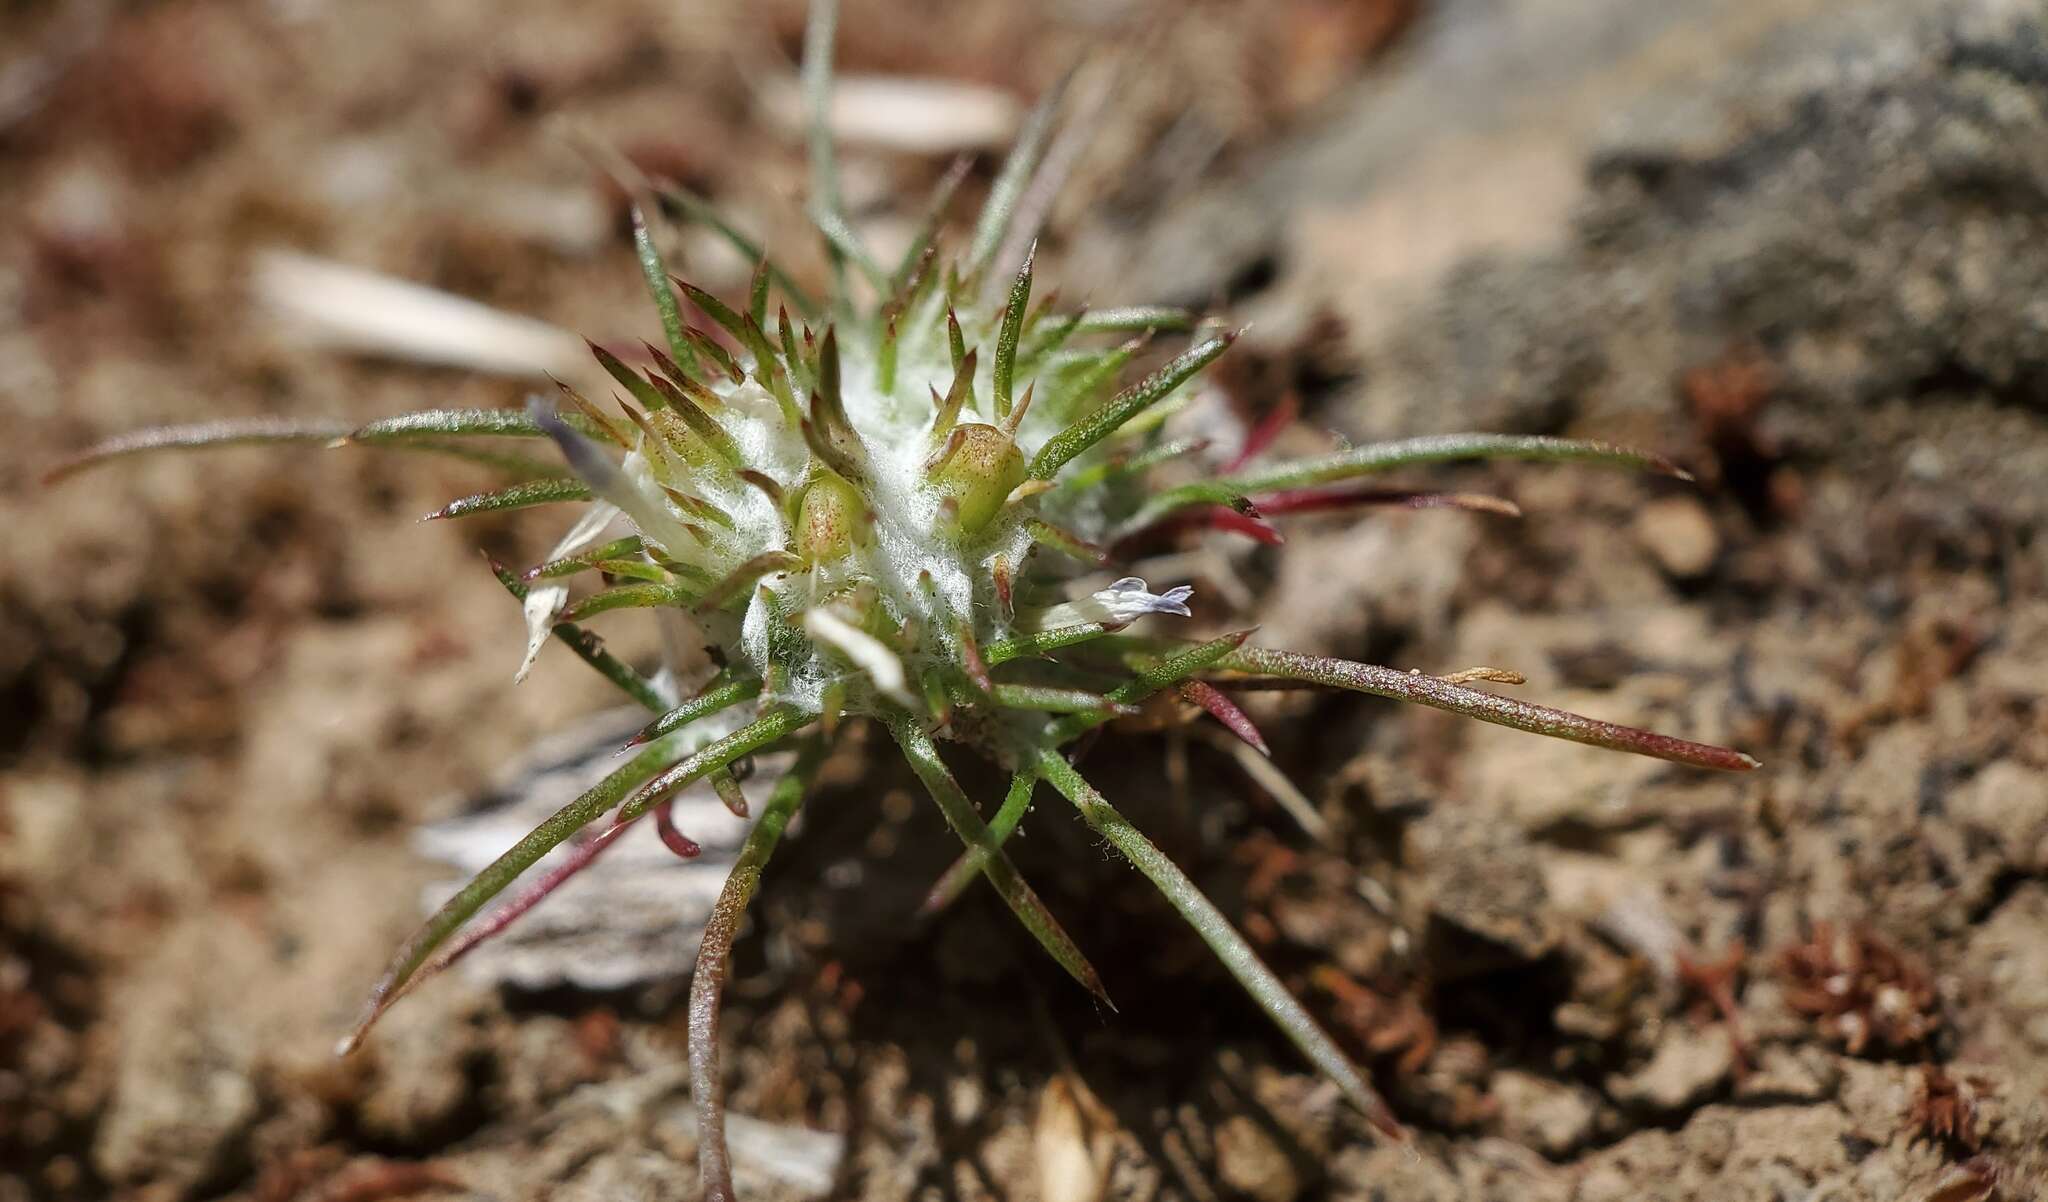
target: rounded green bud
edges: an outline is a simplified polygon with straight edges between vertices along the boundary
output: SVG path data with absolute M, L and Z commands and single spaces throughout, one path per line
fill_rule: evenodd
M 992 521 L 1013 490 L 1026 479 L 1027 462 L 1011 437 L 997 427 L 975 423 L 956 425 L 928 475 L 929 482 L 959 533 L 970 535 L 978 532 Z
M 858 491 L 842 477 L 828 472 L 819 472 L 805 488 L 800 499 L 796 529 L 799 552 L 807 562 L 824 563 L 843 558 L 858 543 L 865 543 L 868 537 L 869 512 Z

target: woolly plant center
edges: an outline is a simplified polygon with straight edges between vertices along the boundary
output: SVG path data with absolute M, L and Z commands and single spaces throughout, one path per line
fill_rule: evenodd
M 638 559 L 649 580 L 670 587 L 666 600 L 688 609 L 729 667 L 742 666 L 763 683 L 763 697 L 813 713 L 870 714 L 956 693 L 980 674 L 977 649 L 1058 621 L 1101 621 L 1120 627 L 1148 613 L 1187 614 L 1185 588 L 1156 597 L 1137 578 L 1124 578 L 1075 606 L 1038 583 L 1033 543 L 1046 539 L 1085 559 L 1132 509 L 1103 502 L 1128 490 L 1096 489 L 1065 497 L 1047 476 L 1093 444 L 1075 424 L 1096 410 L 1130 348 L 1059 355 L 1080 321 L 1027 313 L 1033 261 L 1028 256 L 1001 308 L 964 304 L 915 271 L 876 317 L 816 331 L 778 311 L 774 343 L 764 329 L 765 307 L 744 316 L 689 288 L 738 345 L 728 349 L 695 328 L 646 353 L 652 365 L 639 369 L 594 346 L 599 362 L 633 398 L 615 397 L 630 425 L 563 388 L 601 438 L 593 442 L 538 400 L 530 413 L 603 505 L 556 548 L 557 557 L 574 556 L 603 537 L 620 514 L 638 533 Z M 568 595 L 559 585 L 529 598 L 530 650 L 537 650 Z M 1205 362 L 1229 342 L 1212 338 L 1196 358 Z M 1170 372 L 1175 385 L 1200 365 L 1193 361 Z
M 987 372 L 974 391 L 977 406 L 944 432 L 928 392 L 950 389 L 955 374 L 941 338 L 902 338 L 894 390 L 885 390 L 878 379 L 876 339 L 865 330 L 836 340 L 844 421 L 814 424 L 814 440 L 833 439 L 833 463 L 824 462 L 753 376 L 714 390 L 724 407 L 716 416 L 733 435 L 747 468 L 780 484 L 783 501 L 713 463 L 677 485 L 730 512 L 735 528 L 705 542 L 687 534 L 676 546 L 654 537 L 671 560 L 719 581 L 765 553 L 787 550 L 794 559 L 704 618 L 709 633 L 737 624 L 724 641 L 766 685 L 764 695 L 815 712 L 828 708 L 828 691 L 839 686 L 836 708 L 872 714 L 879 697 L 904 702 L 909 683 L 959 657 L 939 636 L 966 622 L 975 640 L 989 643 L 1009 634 L 1012 624 L 997 595 L 996 574 L 1022 566 L 1030 546 L 1022 507 L 1003 505 L 1043 436 L 1034 423 L 1011 436 L 990 422 Z M 636 450 L 644 462 L 658 458 L 642 432 Z

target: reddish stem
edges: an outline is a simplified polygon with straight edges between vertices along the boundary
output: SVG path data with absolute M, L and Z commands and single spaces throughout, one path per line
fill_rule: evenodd
M 654 814 L 657 833 L 662 841 L 674 854 L 686 860 L 697 858 L 702 852 L 702 846 L 683 834 L 675 824 L 671 812 L 672 800 L 663 802 L 655 808 Z
M 1299 410 L 1298 398 L 1291 390 L 1248 431 L 1245 442 L 1236 456 L 1222 468 L 1225 473 L 1236 472 L 1269 448 L 1283 431 L 1297 419 Z

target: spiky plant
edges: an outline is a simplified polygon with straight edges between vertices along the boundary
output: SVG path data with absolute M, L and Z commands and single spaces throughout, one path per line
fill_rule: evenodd
M 826 238 L 834 288 L 820 303 L 694 196 L 665 194 L 759 261 L 747 299 L 735 305 L 669 275 L 636 212 L 635 246 L 666 337 L 635 366 L 593 343 L 593 356 L 624 393 L 609 407 L 559 384 L 564 409 L 536 397 L 525 412 L 434 410 L 354 426 L 256 420 L 154 430 L 97 446 L 52 475 L 144 449 L 303 440 L 464 453 L 515 473 L 517 483 L 449 503 L 436 518 L 578 501 L 588 509 L 547 560 L 518 573 L 491 565 L 528 618 L 527 666 L 551 634 L 657 716 L 635 740 L 636 754 L 517 843 L 445 903 L 398 951 L 341 1049 L 352 1049 L 387 1006 L 535 905 L 644 817 L 680 856 L 698 852 L 668 815 L 677 791 L 704 779 L 742 816 L 749 807 L 730 769 L 743 758 L 793 741 L 798 754 L 758 816 L 705 929 L 689 1000 L 689 1037 L 706 1197 L 729 1198 L 716 1029 L 729 949 L 764 866 L 804 796 L 834 730 L 853 717 L 885 727 L 966 851 L 930 894 L 935 908 L 983 876 L 1036 940 L 1081 986 L 1107 1001 L 1095 970 L 1003 852 L 1042 782 L 1073 803 L 1083 820 L 1150 879 L 1300 1050 L 1390 1136 L 1401 1129 L 1358 1071 L 1188 877 L 1084 778 L 1068 752 L 1076 740 L 1167 689 L 1202 707 L 1262 752 L 1263 740 L 1225 692 L 1234 686 L 1321 686 L 1410 701 L 1514 728 L 1709 769 L 1753 769 L 1747 755 L 1502 697 L 1466 683 L 1516 679 L 1491 669 L 1442 677 L 1247 645 L 1248 630 L 1201 642 L 1121 633 L 1147 614 L 1189 615 L 1187 586 L 1155 593 L 1136 575 L 1078 595 L 1066 583 L 1160 527 L 1193 522 L 1271 539 L 1266 514 L 1380 503 L 1511 509 L 1494 498 L 1362 489 L 1355 482 L 1390 469 L 1468 459 L 1570 460 L 1685 475 L 1662 457 L 1600 442 L 1477 434 L 1413 438 L 1289 462 L 1264 462 L 1260 437 L 1215 478 L 1154 490 L 1150 470 L 1195 448 L 1162 434 L 1163 417 L 1189 396 L 1188 383 L 1234 341 L 1179 311 L 1149 308 L 1067 313 L 1034 304 L 1034 255 L 997 275 L 999 248 L 1029 244 L 1014 217 L 1042 159 L 1058 91 L 1035 109 L 997 178 L 964 255 L 942 266 L 934 234 L 960 171 L 948 173 L 911 248 L 891 269 L 876 264 L 838 210 L 832 145 L 823 123 L 835 13 L 829 0 L 813 6 L 803 68 L 812 114 L 813 216 Z M 652 609 L 717 651 L 717 674 L 683 696 L 672 674 L 649 678 L 610 654 L 582 622 L 613 609 Z M 935 737 L 964 744 L 1013 773 L 1001 807 L 986 820 L 940 756 Z M 1192 345 L 1134 383 L 1115 386 L 1146 336 L 1194 333 Z M 551 439 L 569 470 L 477 449 L 474 438 Z M 560 861 L 487 914 L 485 907 L 562 844 Z M 573 600 L 568 582 L 587 575 L 604 583 Z M 1107 333 L 1139 338 L 1103 348 Z

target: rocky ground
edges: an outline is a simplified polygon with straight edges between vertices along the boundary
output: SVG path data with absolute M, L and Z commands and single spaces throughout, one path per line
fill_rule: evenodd
M 1204 548 L 1189 569 L 1217 627 L 1254 615 L 1264 641 L 1437 670 L 1487 663 L 1523 671 L 1522 696 L 1745 748 L 1766 768 L 1726 779 L 1359 700 L 1265 697 L 1256 716 L 1322 822 L 1312 834 L 1197 727 L 1133 734 L 1097 771 L 1363 1061 L 1418 1137 L 1413 1150 L 1381 1146 L 1270 1030 L 1155 897 L 1052 806 L 1033 814 L 1018 860 L 1104 971 L 1118 1014 L 1093 1010 L 980 898 L 927 925 L 907 918 L 949 851 L 904 777 L 849 753 L 768 876 L 731 993 L 733 1137 L 749 1196 L 1261 1199 L 2033 1199 L 2048 1185 L 2048 112 L 2048 8 L 2004 1 L 1477 3 L 1073 6 L 1045 16 L 895 1 L 850 7 L 844 59 L 854 71 L 949 75 L 1029 98 L 1085 44 L 1133 44 L 1047 244 L 1077 298 L 1206 303 L 1256 323 L 1222 378 L 1248 412 L 1298 397 L 1303 441 L 1482 427 L 1611 437 L 1659 447 L 1697 469 L 1701 487 L 1558 468 L 1462 469 L 1433 477 L 1514 497 L 1521 521 L 1433 511 L 1300 523 L 1283 549 Z M 455 814 L 538 739 L 608 703 L 600 683 L 553 657 L 512 689 L 518 619 L 473 554 L 533 556 L 553 531 L 542 520 L 412 521 L 476 481 L 462 466 L 265 449 L 139 462 L 42 491 L 42 467 L 106 433 L 214 414 L 372 415 L 442 404 L 516 404 L 526 380 L 305 348 L 249 303 L 247 278 L 267 247 L 293 246 L 607 337 L 651 332 L 613 195 L 571 146 L 587 131 L 769 228 L 792 229 L 802 156 L 779 111 L 801 9 L 696 10 L 671 3 L 337 6 L 297 3 L 18 4 L 0 10 L 0 384 L 10 434 L 0 448 L 0 1198 L 696 1197 L 678 985 L 520 991 L 452 974 L 397 1008 L 364 1053 L 337 1063 L 330 1045 L 441 869 L 414 850 L 419 826 Z M 850 191 L 873 237 L 898 236 L 944 154 L 852 150 Z M 702 279 L 733 288 L 744 270 L 689 234 L 679 248 Z

